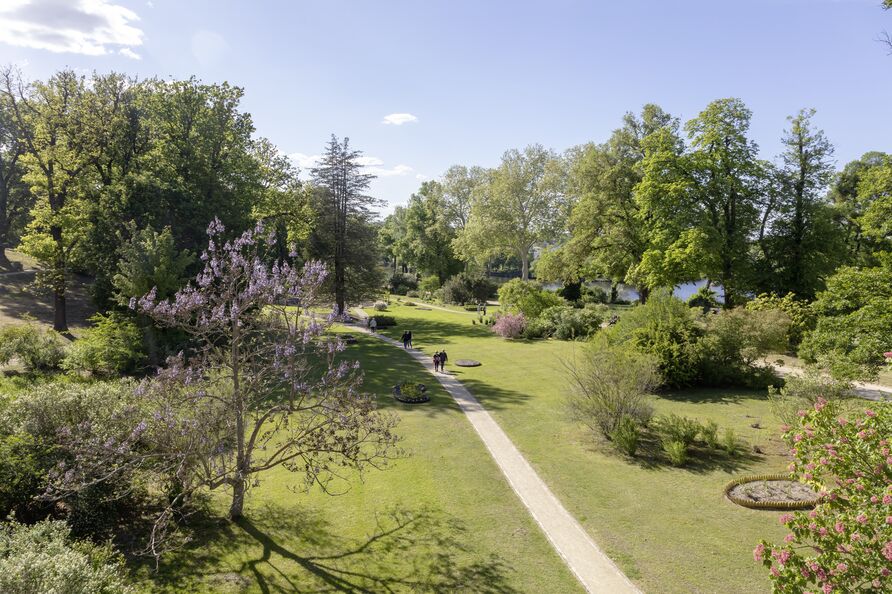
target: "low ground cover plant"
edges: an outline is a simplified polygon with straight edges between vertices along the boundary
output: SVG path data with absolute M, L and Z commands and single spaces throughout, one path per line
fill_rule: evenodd
M 45 330 L 33 322 L 23 324 L 11 325 L 0 328 L 0 365 L 6 365 L 14 359 L 20 362 L 27 371 L 35 372 L 57 369 L 65 356 L 65 349 L 63 339 L 54 332 Z
M 118 374 L 133 372 L 139 369 L 145 358 L 143 346 L 143 333 L 132 319 L 116 313 L 105 314 L 96 314 L 91 319 L 93 325 L 68 347 L 65 357 L 61 364 L 62 369 L 74 372 L 86 372 L 94 375 L 107 377 Z

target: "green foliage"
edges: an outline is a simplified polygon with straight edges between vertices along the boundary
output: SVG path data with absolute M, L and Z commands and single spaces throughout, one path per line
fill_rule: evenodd
M 387 305 L 388 305 L 385 301 L 379 300 L 373 304 L 373 309 L 376 311 L 386 311 L 387 309 Z
M 705 331 L 697 346 L 699 352 L 701 381 L 709 385 L 739 385 L 765 387 L 773 380 L 773 374 L 767 369 L 756 365 L 765 354 L 782 350 L 787 343 L 789 319 L 785 313 L 779 310 L 752 311 L 742 308 L 724 310 L 716 315 L 704 315 Z
M 684 466 L 688 460 L 688 452 L 687 447 L 684 442 L 675 440 L 670 440 L 666 441 L 661 441 L 661 446 L 669 461 L 673 466 L 680 467 Z
M 45 491 L 47 474 L 53 462 L 51 455 L 52 446 L 40 443 L 32 436 L 26 433 L 0 435 L 0 514 L 4 518 L 14 513 L 19 519 L 27 519 L 32 515 L 30 508 L 34 503 L 34 499 Z
M 812 306 L 817 318 L 815 328 L 804 337 L 799 352 L 806 361 L 819 364 L 836 377 L 843 379 L 873 378 L 884 361 L 883 355 L 892 343 L 892 291 L 892 261 L 884 266 L 868 268 L 842 267 L 827 282 L 827 289 L 822 292 Z
M 589 337 L 598 331 L 603 320 L 602 311 L 590 308 L 580 309 L 564 305 L 547 307 L 536 319 L 537 323 L 535 329 L 531 333 L 543 332 L 545 336 L 553 336 L 561 340 L 570 340 Z
M 693 308 L 698 308 L 704 311 L 704 312 L 710 309 L 719 307 L 716 293 L 706 286 L 701 287 L 688 299 L 687 304 Z
M 569 397 L 569 406 L 573 415 L 595 433 L 610 438 L 626 418 L 644 424 L 651 418 L 652 410 L 646 398 L 659 384 L 659 376 L 656 366 L 651 358 L 628 349 L 609 346 L 602 342 L 585 348 L 580 361 L 568 366 L 572 390 Z
M 84 332 L 77 340 L 70 345 L 60 367 L 72 372 L 87 372 L 95 375 L 107 377 L 138 370 L 145 357 L 142 332 L 130 318 L 115 312 L 111 312 L 107 315 L 97 314 L 91 317 L 92 327 Z
M 783 386 L 778 389 L 770 385 L 768 391 L 768 398 L 771 404 L 772 411 L 786 426 L 795 426 L 799 420 L 799 412 L 810 408 L 821 399 L 834 401 L 846 398 L 851 392 L 852 386 L 850 382 L 833 378 L 814 366 L 807 366 L 801 375 L 789 375 L 785 377 Z
M 709 420 L 700 426 L 700 436 L 704 443 L 711 449 L 718 449 L 719 445 L 719 440 L 718 436 L 719 426 L 714 420 Z
M 387 284 L 389 292 L 396 295 L 407 295 L 408 292 L 418 288 L 418 283 L 414 275 L 396 272 L 389 279 Z
M 396 326 L 396 319 L 392 316 L 379 315 L 375 315 L 371 317 L 376 321 L 376 327 L 380 329 L 381 328 Z
M 442 298 L 444 302 L 459 305 L 463 305 L 467 303 L 476 303 L 485 301 L 492 295 L 495 290 L 495 285 L 484 276 L 476 274 L 461 273 L 449 278 L 442 286 Z
M 654 429 L 664 443 L 680 442 L 687 448 L 694 444 L 698 436 L 703 431 L 700 423 L 696 420 L 674 414 L 664 416 L 660 416 L 654 419 L 652 424 Z
M 795 353 L 804 335 L 813 328 L 816 322 L 816 317 L 810 304 L 797 298 L 795 294 L 789 293 L 780 298 L 775 293 L 763 293 L 746 303 L 747 310 L 755 311 L 778 310 L 783 312 L 789 317 L 789 327 L 787 335 L 787 350 Z
M 889 453 L 889 437 L 892 433 L 892 404 L 880 403 L 851 419 L 841 417 L 837 403 L 818 401 L 805 415 L 797 426 L 791 427 L 783 436 L 793 449 L 791 472 L 822 495 L 814 511 L 784 514 L 779 520 L 790 532 L 781 545 L 762 540 L 754 551 L 754 558 L 768 570 L 775 591 L 791 592 L 847 590 L 850 585 L 863 592 L 887 592 L 892 584 L 892 536 L 890 532 L 890 506 L 892 502 L 892 466 Z
M 527 319 L 537 318 L 543 311 L 550 307 L 566 305 L 566 301 L 556 294 L 542 289 L 538 283 L 517 279 L 513 279 L 499 286 L 498 293 L 499 302 L 502 307 L 519 311 L 525 315 Z
M 137 231 L 132 223 L 129 228 L 131 235 L 130 240 L 121 244 L 117 272 L 112 279 L 117 304 L 129 307 L 130 300 L 145 295 L 154 287 L 158 297 L 166 299 L 178 290 L 185 282 L 186 271 L 196 258 L 187 250 L 181 251 L 177 249 L 171 227 L 166 227 L 159 233 L 148 227 Z
M 740 444 L 734 431 L 732 428 L 726 428 L 724 432 L 721 444 L 722 449 L 726 452 L 726 454 L 733 457 L 739 452 Z
M 65 353 L 62 341 L 56 333 L 44 330 L 36 324 L 31 323 L 16 325 L 11 325 L 0 328 L 0 364 L 7 364 L 13 359 L 17 359 L 29 371 L 42 371 L 56 369 L 62 361 Z
M 703 331 L 696 323 L 690 308 L 680 300 L 672 296 L 666 291 L 656 292 L 645 304 L 633 308 L 624 314 L 616 324 L 605 331 L 611 343 L 629 346 L 653 357 L 657 364 L 663 380 L 668 387 L 675 387 L 693 385 L 698 381 L 700 372 L 700 361 L 697 343 Z
M 440 289 L 441 285 L 439 278 L 435 275 L 430 275 L 422 277 L 422 278 L 418 285 L 418 289 L 423 293 L 427 293 L 428 292 L 432 293 L 437 290 Z
M 629 417 L 623 417 L 619 424 L 610 436 L 612 442 L 617 449 L 624 454 L 634 458 L 640 439 L 640 431 L 638 423 L 636 420 Z
M 0 591 L 9 594 L 61 593 L 70 594 L 126 594 L 134 591 L 127 583 L 124 561 L 109 545 L 98 546 L 88 542 L 71 540 L 69 527 L 62 521 L 45 521 L 29 526 L 13 522 L 0 525 Z

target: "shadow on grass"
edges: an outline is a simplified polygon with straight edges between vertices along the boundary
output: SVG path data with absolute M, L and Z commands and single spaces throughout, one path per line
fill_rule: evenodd
M 226 585 L 235 585 L 239 590 L 256 589 L 262 592 L 393 592 L 412 591 L 435 592 L 477 592 L 493 594 L 512 594 L 517 591 L 506 582 L 510 570 L 499 557 L 476 555 L 472 547 L 473 537 L 455 517 L 429 509 L 409 510 L 391 510 L 376 516 L 376 526 L 371 535 L 361 539 L 339 537 L 318 514 L 267 506 L 234 523 L 208 518 L 196 531 L 196 540 L 188 553 L 179 555 L 178 563 L 155 576 L 156 584 L 171 591 L 180 591 L 186 584 L 182 579 L 198 577 L 200 582 L 213 590 Z M 229 573 L 221 573 L 220 559 L 234 555 L 238 560 L 228 566 Z
M 767 389 L 756 389 L 732 386 L 723 388 L 691 388 L 662 392 L 658 394 L 660 398 L 671 401 L 692 403 L 727 404 L 739 404 L 748 400 L 767 401 Z

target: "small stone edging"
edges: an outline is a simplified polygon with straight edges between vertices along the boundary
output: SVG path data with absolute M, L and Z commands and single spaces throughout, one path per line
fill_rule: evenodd
M 789 474 L 761 474 L 759 475 L 745 475 L 737 478 L 731 481 L 725 486 L 724 491 L 725 496 L 732 502 L 745 508 L 760 510 L 800 510 L 813 508 L 819 503 L 820 499 L 816 497 L 814 500 L 796 501 L 754 501 L 734 496 L 730 493 L 734 488 L 742 484 L 759 481 L 784 481 L 795 482 L 791 479 Z

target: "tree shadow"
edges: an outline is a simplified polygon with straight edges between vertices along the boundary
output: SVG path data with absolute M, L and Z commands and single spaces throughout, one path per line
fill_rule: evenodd
M 748 400 L 767 400 L 767 390 L 763 390 L 741 387 L 729 386 L 731 387 L 715 387 L 689 388 L 663 391 L 657 394 L 661 399 L 678 402 L 685 402 L 695 404 L 703 403 L 716 404 L 740 404 Z
M 377 514 L 374 530 L 365 538 L 343 538 L 334 533 L 332 527 L 318 515 L 304 510 L 268 506 L 235 522 L 208 519 L 191 549 L 188 560 L 177 564 L 173 571 L 162 569 L 155 582 L 179 592 L 185 584 L 182 580 L 188 576 L 200 576 L 202 584 L 235 584 L 244 589 L 257 589 L 266 594 L 274 592 L 479 592 L 487 594 L 511 594 L 518 592 L 506 581 L 511 570 L 497 555 L 477 555 L 472 546 L 473 537 L 459 520 L 445 513 L 423 508 L 416 510 L 390 510 Z M 220 573 L 219 559 L 238 553 L 238 562 L 231 564 L 231 572 Z
M 31 287 L 35 277 L 35 271 L 26 271 L 0 275 L 0 322 L 17 323 L 31 317 L 44 324 L 52 325 L 54 320 L 54 302 L 51 294 Z M 89 280 L 84 277 L 73 275 L 67 289 L 67 314 L 69 325 L 77 327 L 87 325 L 87 320 L 96 310 L 91 304 Z

